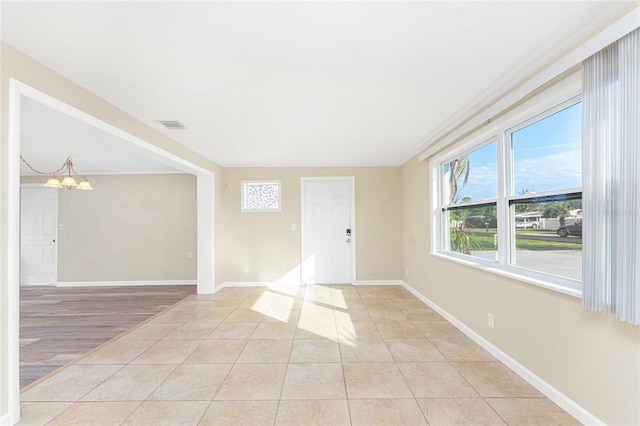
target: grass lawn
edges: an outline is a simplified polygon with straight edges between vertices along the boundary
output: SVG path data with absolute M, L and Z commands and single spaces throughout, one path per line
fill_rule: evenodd
M 580 242 L 573 242 L 569 240 L 565 242 L 533 240 L 534 239 L 516 239 L 516 250 L 581 250 L 582 246 Z M 489 232 L 486 236 L 475 233 L 469 235 L 472 251 L 480 251 L 495 250 L 494 241 L 494 233 Z

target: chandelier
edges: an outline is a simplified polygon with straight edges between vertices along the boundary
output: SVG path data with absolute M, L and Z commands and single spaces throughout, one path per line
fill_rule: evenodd
M 93 190 L 93 189 L 86 176 L 80 175 L 76 172 L 73 166 L 72 158 L 68 157 L 64 163 L 59 169 L 52 172 L 42 172 L 35 169 L 21 156 L 20 157 L 23 163 L 30 169 L 36 173 L 43 175 L 49 175 L 51 176 L 45 185 L 46 187 L 57 188 L 61 188 L 65 187 L 69 190 L 72 188 L 83 190 Z M 77 183 L 76 177 L 81 182 Z M 63 179 L 60 181 L 59 177 Z

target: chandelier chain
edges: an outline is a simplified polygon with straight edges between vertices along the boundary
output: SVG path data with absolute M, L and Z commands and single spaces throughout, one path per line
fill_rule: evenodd
M 32 171 L 42 175 L 54 175 L 62 171 L 65 167 L 64 165 L 60 168 L 53 172 L 44 172 L 34 169 L 20 154 L 20 158 L 23 163 L 29 167 Z

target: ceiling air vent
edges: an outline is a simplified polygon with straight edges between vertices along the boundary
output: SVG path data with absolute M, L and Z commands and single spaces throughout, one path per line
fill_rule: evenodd
M 158 122 L 168 129 L 186 129 L 185 125 L 178 121 L 172 120 L 158 120 Z

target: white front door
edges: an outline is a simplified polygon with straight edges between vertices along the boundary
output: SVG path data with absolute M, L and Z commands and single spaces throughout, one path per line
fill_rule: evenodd
M 302 281 L 306 284 L 340 284 L 353 283 L 355 279 L 355 232 L 354 177 L 301 178 L 302 214 Z
M 21 246 L 20 267 L 20 285 L 53 285 L 57 283 L 57 234 L 58 194 L 57 189 L 43 188 L 21 188 L 21 237 L 20 242 Z

